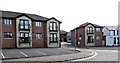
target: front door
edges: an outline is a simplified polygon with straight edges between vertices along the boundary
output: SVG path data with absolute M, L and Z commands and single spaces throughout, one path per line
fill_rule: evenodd
M 88 36 L 88 40 L 87 43 L 94 43 L 93 38 L 93 36 Z

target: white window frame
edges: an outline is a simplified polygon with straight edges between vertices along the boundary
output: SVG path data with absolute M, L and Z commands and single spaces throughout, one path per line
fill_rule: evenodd
M 36 33 L 35 36 L 36 39 L 43 39 L 43 37 L 42 33 Z
M 3 19 L 5 25 L 12 25 L 12 19 Z
M 37 21 L 35 23 L 36 28 L 37 27 L 41 27 L 42 25 L 42 23 Z

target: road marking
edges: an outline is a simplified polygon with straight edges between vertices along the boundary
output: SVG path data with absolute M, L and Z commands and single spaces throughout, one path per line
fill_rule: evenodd
M 95 51 L 98 51 L 109 52 L 107 51 L 111 52 L 118 52 L 118 50 L 97 50 Z
M 97 52 L 95 52 L 93 56 L 86 58 L 74 60 L 71 61 L 81 61 L 93 58 L 96 56 L 97 56 Z
M 46 54 L 39 51 L 35 51 L 38 53 L 42 53 L 41 54 L 46 56 Z
M 4 60 L 5 57 L 3 53 L 1 53 L 1 54 Z
M 19 52 L 24 55 L 26 57 L 28 57 L 28 55 L 27 55 L 21 51 Z

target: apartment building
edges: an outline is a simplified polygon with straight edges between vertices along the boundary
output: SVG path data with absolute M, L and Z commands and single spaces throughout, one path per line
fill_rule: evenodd
M 103 27 L 98 25 L 87 22 L 80 25 L 81 26 L 74 28 L 76 29 L 71 30 L 71 44 L 74 46 L 82 47 L 91 46 L 102 46 L 102 31 Z
M 0 11 L 0 44 L 3 46 L 0 48 L 24 48 L 28 47 L 26 48 L 33 47 L 60 47 L 61 43 L 60 45 L 60 23 L 62 22 L 53 17 L 52 18 L 48 18 L 34 14 L 22 13 L 18 12 L 4 11 Z
M 103 31 L 103 39 L 104 37 L 103 41 L 105 42 L 105 46 L 118 46 L 119 42 L 119 30 L 118 26 L 104 26 Z

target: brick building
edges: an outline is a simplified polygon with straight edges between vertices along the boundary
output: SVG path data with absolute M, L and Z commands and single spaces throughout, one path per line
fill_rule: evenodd
M 67 31 L 61 30 L 60 31 L 60 41 L 63 42 L 67 42 Z
M 2 46 L 2 48 L 19 48 L 34 47 L 60 47 L 60 24 L 61 22 L 55 18 L 54 17 L 50 18 L 43 17 L 38 15 L 25 13 L 14 12 L 8 11 L 0 11 L 0 42 Z
M 103 27 L 98 25 L 87 22 L 88 23 L 85 23 L 81 25 L 80 26 L 75 28 L 76 29 L 71 30 L 71 44 L 74 46 L 76 46 L 74 45 L 82 47 L 91 46 L 102 46 L 102 31 Z M 76 44 L 75 45 L 75 43 L 76 43 Z

